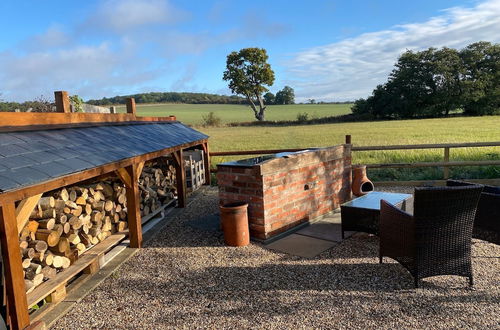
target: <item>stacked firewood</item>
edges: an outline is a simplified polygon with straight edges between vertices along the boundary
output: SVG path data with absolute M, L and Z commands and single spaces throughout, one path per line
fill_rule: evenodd
M 140 199 L 141 216 L 145 216 L 155 211 L 156 209 L 172 200 L 177 194 L 175 183 L 175 169 L 168 158 L 164 158 L 160 164 L 160 162 L 154 163 L 144 167 L 139 179 Z
M 52 278 L 56 275 L 57 271 L 67 268 L 85 251 L 92 246 L 102 241 L 113 233 L 125 230 L 127 226 L 126 193 L 124 186 L 117 182 L 101 182 L 94 184 L 64 188 L 41 198 L 30 216 L 29 220 L 20 234 L 20 245 L 25 276 L 26 291 L 30 291 L 45 280 Z

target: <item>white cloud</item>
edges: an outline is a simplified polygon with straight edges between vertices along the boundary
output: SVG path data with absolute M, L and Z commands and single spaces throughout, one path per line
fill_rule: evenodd
M 377 84 L 384 83 L 399 55 L 406 50 L 420 50 L 432 47 L 446 47 L 461 48 L 471 43 L 483 40 L 493 42 L 500 42 L 500 0 L 491 0 L 479 4 L 472 8 L 465 8 L 455 7 L 444 10 L 441 16 L 432 18 L 424 22 L 396 26 L 390 29 L 371 33 L 362 34 L 357 37 L 327 45 L 312 48 L 293 55 L 291 59 L 285 63 L 290 76 L 288 80 L 296 90 L 297 100 L 301 101 L 311 98 L 319 100 L 335 101 L 350 100 L 370 95 Z
M 86 21 L 85 25 L 101 28 L 109 29 L 115 32 L 121 32 L 137 28 L 142 26 L 154 24 L 172 24 L 180 21 L 184 19 L 188 16 L 186 12 L 180 10 L 171 5 L 168 1 L 164 0 L 109 0 L 102 3 L 97 9 L 97 13 Z
M 102 43 L 96 46 L 78 46 L 52 51 L 44 51 L 34 52 L 22 55 L 6 52 L 0 53 L 0 90 L 3 98 L 11 100 L 21 100 L 32 99 L 39 94 L 51 98 L 54 90 L 67 90 L 73 93 L 85 96 L 91 95 L 97 97 L 108 96 L 140 82 L 149 81 L 157 77 L 162 72 L 144 69 L 148 67 L 148 63 L 124 52 L 118 55 L 108 43 Z

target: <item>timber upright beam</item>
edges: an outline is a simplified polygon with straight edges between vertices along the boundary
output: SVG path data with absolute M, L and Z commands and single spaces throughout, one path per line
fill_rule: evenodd
M 209 147 L 208 142 L 206 142 L 202 144 L 202 146 L 204 154 L 204 158 L 205 178 L 205 185 L 210 185 L 211 183 L 210 162 L 210 158 Z
M 127 98 L 126 101 L 126 107 L 127 113 L 131 114 L 136 115 L 136 108 L 135 99 L 133 98 Z
M 173 159 L 175 164 L 176 174 L 176 181 L 178 201 L 178 208 L 186 208 L 186 178 L 184 162 L 182 149 L 172 153 Z
M 19 236 L 17 226 L 15 204 L 13 202 L 0 205 L 0 240 L 4 269 L 5 283 L 7 298 L 8 319 L 10 319 L 10 329 L 23 329 L 30 324 L 30 320 L 28 310 L 27 298 L 25 292 L 25 287 L 23 271 L 20 254 L 19 241 Z
M 135 248 L 140 248 L 142 245 L 142 225 L 140 211 L 140 205 L 138 179 L 140 174 L 139 171 L 143 165 L 135 163 L 119 170 L 115 171 L 126 187 L 127 209 L 130 243 L 130 247 Z
M 54 91 L 56 107 L 56 112 L 67 113 L 71 113 L 70 102 L 69 98 L 68 93 L 67 91 Z

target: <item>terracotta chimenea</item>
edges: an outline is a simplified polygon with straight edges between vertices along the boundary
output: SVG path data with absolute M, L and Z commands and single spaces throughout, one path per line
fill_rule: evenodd
M 372 182 L 367 178 L 366 173 L 366 166 L 362 165 L 356 165 L 352 167 L 353 176 L 352 181 L 352 186 L 351 184 L 353 194 L 358 197 L 365 195 L 370 192 L 374 190 L 374 186 Z

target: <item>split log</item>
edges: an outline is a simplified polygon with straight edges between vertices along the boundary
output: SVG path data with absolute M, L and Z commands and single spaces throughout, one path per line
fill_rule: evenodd
M 33 210 L 30 216 L 31 219 L 40 219 L 55 218 L 56 216 L 56 214 L 55 209 L 48 209 L 44 210 L 38 209 L 34 209 L 36 210 Z
M 29 247 L 33 248 L 36 252 L 45 252 L 48 248 L 48 243 L 44 240 L 37 240 L 33 241 L 30 241 L 29 243 Z
M 55 224 L 55 219 L 53 218 L 48 218 L 50 219 L 46 219 L 40 220 L 38 221 L 39 225 L 39 228 L 51 230 L 54 228 Z
M 39 229 L 35 234 L 36 239 L 46 241 L 49 247 L 53 247 L 57 245 L 59 241 L 60 235 L 55 231 L 44 229 Z
M 28 269 L 30 267 L 31 263 L 31 259 L 30 258 L 26 258 L 22 260 L 22 265 L 23 269 Z
M 47 197 L 41 197 L 38 203 L 38 204 L 42 210 L 44 210 L 51 209 L 55 207 L 55 200 L 53 197 L 49 196 Z

